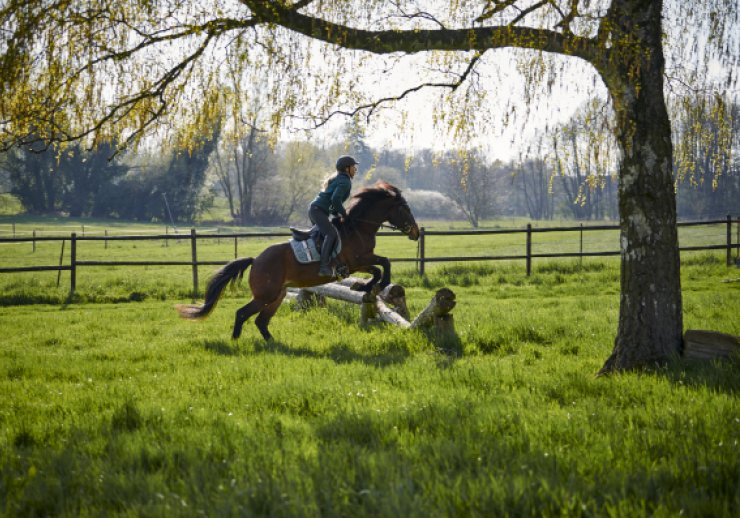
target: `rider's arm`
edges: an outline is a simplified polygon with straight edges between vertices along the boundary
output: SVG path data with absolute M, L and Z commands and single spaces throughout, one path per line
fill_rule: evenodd
M 343 175 L 339 175 L 336 181 L 336 184 L 331 199 L 331 204 L 334 210 L 343 217 L 348 216 L 342 202 L 348 198 L 351 188 L 351 180 Z

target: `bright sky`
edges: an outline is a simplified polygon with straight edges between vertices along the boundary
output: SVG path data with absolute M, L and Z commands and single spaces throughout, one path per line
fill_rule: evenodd
M 532 142 L 537 133 L 566 122 L 576 109 L 594 97 L 606 100 L 606 91 L 600 79 L 589 65 L 574 58 L 567 59 L 559 58 L 558 66 L 565 62 L 565 68 L 557 74 L 549 92 L 544 84 L 535 88 L 535 93 L 528 107 L 524 98 L 527 83 L 511 61 L 512 53 L 504 49 L 487 53 L 479 68 L 481 85 L 486 85 L 487 97 L 478 113 L 477 136 L 472 139 L 471 144 L 484 149 L 491 159 L 506 161 L 516 159 Z M 426 148 L 444 150 L 455 146 L 453 139 L 434 128 L 433 106 L 448 89 L 438 88 L 427 88 L 375 112 L 366 133 L 368 143 L 376 148 L 392 148 L 410 151 Z M 403 67 L 397 67 L 392 74 L 355 69 L 353 79 L 368 84 L 376 99 L 399 95 L 406 89 L 417 84 L 408 80 L 419 75 L 411 63 Z M 327 128 L 315 134 L 315 138 L 335 141 L 341 138 L 338 134 L 348 119 L 338 116 Z M 507 104 L 515 105 L 515 116 L 507 117 Z M 405 126 L 399 131 L 404 108 L 408 113 Z

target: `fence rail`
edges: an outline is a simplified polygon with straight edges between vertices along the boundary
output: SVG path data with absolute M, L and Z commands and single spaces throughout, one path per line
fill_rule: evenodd
M 35 242 L 62 241 L 62 254 L 58 265 L 34 266 L 0 267 L 0 273 L 52 271 L 70 271 L 70 292 L 75 293 L 77 268 L 92 266 L 191 266 L 193 274 L 193 298 L 198 297 L 198 266 L 223 265 L 227 261 L 210 261 L 198 260 L 197 247 L 198 240 L 234 239 L 234 255 L 237 256 L 237 239 L 242 238 L 262 238 L 291 237 L 291 232 L 270 232 L 214 233 L 210 231 L 198 234 L 194 228 L 187 234 L 125 235 L 114 236 L 110 235 L 98 236 L 82 235 L 72 232 L 69 237 L 45 236 L 15 237 L 0 237 L 0 243 L 13 243 L 32 242 L 35 250 Z M 418 256 L 414 258 L 390 258 L 394 262 L 415 262 L 420 275 L 424 275 L 426 263 L 519 260 L 525 261 L 527 275 L 531 275 L 533 259 L 546 258 L 572 258 L 618 256 L 621 251 L 598 251 L 584 252 L 583 247 L 583 232 L 619 230 L 619 225 L 574 226 L 535 228 L 529 223 L 524 229 L 464 230 L 452 230 L 448 231 L 420 229 Z M 191 261 L 106 261 L 78 260 L 77 255 L 77 243 L 81 241 L 104 241 L 107 247 L 108 241 L 147 241 L 160 240 L 166 243 L 171 240 L 190 240 L 191 250 Z M 459 256 L 426 256 L 427 239 L 434 236 L 480 236 L 506 234 L 526 234 L 526 240 L 524 254 Z M 740 218 L 733 219 L 729 214 L 726 219 L 705 221 L 679 222 L 678 227 L 726 225 L 725 243 L 708 245 L 679 247 L 679 251 L 726 250 L 727 265 L 732 265 L 732 250 L 740 250 Z M 553 232 L 580 232 L 580 252 L 562 252 L 532 253 L 533 235 Z M 70 242 L 70 264 L 62 264 L 66 240 Z M 737 225 L 738 242 L 733 243 L 733 224 Z M 379 232 L 379 236 L 402 236 L 396 232 Z

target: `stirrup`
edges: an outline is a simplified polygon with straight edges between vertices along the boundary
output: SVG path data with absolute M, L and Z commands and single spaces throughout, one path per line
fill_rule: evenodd
M 331 277 L 331 278 L 335 277 L 335 274 L 333 269 L 328 265 L 326 265 L 319 268 L 318 276 L 322 277 Z

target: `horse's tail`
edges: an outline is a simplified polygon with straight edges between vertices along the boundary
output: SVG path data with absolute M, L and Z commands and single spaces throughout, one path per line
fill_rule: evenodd
M 234 260 L 228 263 L 218 270 L 209 281 L 206 291 L 204 303 L 202 305 L 180 304 L 175 306 L 181 317 L 188 319 L 195 319 L 207 317 L 215 307 L 223 292 L 227 284 L 237 282 L 241 280 L 246 270 L 255 260 L 251 257 L 247 257 Z

